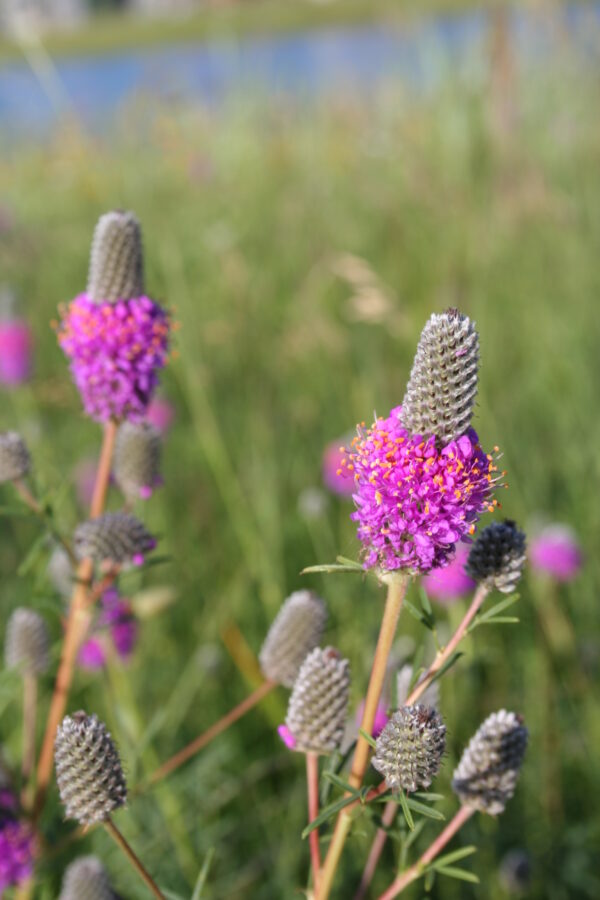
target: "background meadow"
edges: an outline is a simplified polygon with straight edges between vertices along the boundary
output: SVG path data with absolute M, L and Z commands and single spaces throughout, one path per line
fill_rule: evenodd
M 172 308 L 179 326 L 160 394 L 174 405 L 174 421 L 163 442 L 163 488 L 136 510 L 159 539 L 160 564 L 123 576 L 122 587 L 141 617 L 139 641 L 130 664 L 113 661 L 100 673 L 79 672 L 69 708 L 93 711 L 108 723 L 121 750 L 131 786 L 245 696 L 257 680 L 256 653 L 284 596 L 305 585 L 321 593 L 331 610 L 327 636 L 352 662 L 354 709 L 363 695 L 382 610 L 383 592 L 355 575 L 299 576 L 302 567 L 358 554 L 349 502 L 326 491 L 321 474 L 324 448 L 401 401 L 418 336 L 430 312 L 457 305 L 477 322 L 483 353 L 476 427 L 485 446 L 500 445 L 510 487 L 501 493 L 502 511 L 531 533 L 550 520 L 574 527 L 586 558 L 577 580 L 560 587 L 527 571 L 515 608 L 521 624 L 477 629 L 452 673 L 441 684 L 441 709 L 448 722 L 449 754 L 435 789 L 448 793 L 442 812 L 455 809 L 447 784 L 463 745 L 488 713 L 504 706 L 524 713 L 531 741 L 517 793 L 498 823 L 479 815 L 454 845 L 477 843 L 481 849 L 468 862 L 480 885 L 438 878 L 430 893 L 436 899 L 509 897 L 498 868 L 508 850 L 526 850 L 533 870 L 527 897 L 560 900 L 600 896 L 597 866 L 600 714 L 597 701 L 600 642 L 597 623 L 598 455 L 600 176 L 600 94 L 595 59 L 562 42 L 547 61 L 515 67 L 499 90 L 493 58 L 477 62 L 469 79 L 447 72 L 434 89 L 412 92 L 394 79 L 365 94 L 321 98 L 238 93 L 220 104 L 172 103 L 148 116 L 148 100 L 131 104 L 110 127 L 90 131 L 68 118 L 41 141 L 5 140 L 0 157 L 0 280 L 13 286 L 35 335 L 35 370 L 29 383 L 0 393 L 0 430 L 17 429 L 25 436 L 35 460 L 35 480 L 67 532 L 85 515 L 72 483 L 79 464 L 99 451 L 100 429 L 85 418 L 51 327 L 57 308 L 85 288 L 91 234 L 98 216 L 110 208 L 133 209 L 144 226 L 148 292 Z M 117 821 L 156 877 L 179 897 L 190 897 L 200 869 L 207 865 L 202 897 L 267 900 L 299 896 L 308 872 L 304 760 L 284 748 L 275 729 L 285 716 L 287 694 L 281 688 L 191 762 L 153 790 L 140 793 Z M 64 607 L 45 574 L 49 552 L 35 520 L 0 518 L 0 632 L 14 606 L 31 605 L 47 616 L 58 653 Z M 141 899 L 145 894 L 102 832 L 69 843 L 55 793 L 42 823 L 48 840 L 58 845 L 35 897 L 55 898 L 64 866 L 76 853 L 93 850 L 104 860 L 121 895 Z M 7 762 L 19 764 L 20 706 L 12 675 L 0 676 L 0 736 Z M 366 817 L 353 831 L 336 896 L 350 897 L 374 830 Z M 404 611 L 397 640 L 399 660 L 428 638 L 420 624 Z M 436 609 L 441 637 L 460 621 L 465 602 Z M 392 878 L 398 849 L 389 841 L 375 884 L 382 891 Z M 15 508 L 11 487 L 1 487 L 0 509 Z M 44 678 L 40 702 L 48 700 L 53 679 Z M 423 897 L 422 881 L 405 896 Z M 114 487 L 109 508 L 121 504 Z

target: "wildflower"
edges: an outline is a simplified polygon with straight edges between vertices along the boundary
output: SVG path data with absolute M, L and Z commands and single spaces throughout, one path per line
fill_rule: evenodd
M 5 817 L 0 811 L 0 895 L 7 888 L 21 883 L 31 876 L 33 869 L 35 839 L 32 830 L 28 825 L 10 817 Z
M 422 584 L 429 598 L 442 603 L 448 604 L 470 593 L 475 586 L 475 581 L 465 573 L 464 567 L 470 550 L 466 544 L 461 544 L 457 547 L 455 556 L 447 566 L 434 569 L 423 578 Z
M 525 559 L 525 534 L 519 531 L 514 521 L 506 520 L 502 522 L 493 522 L 481 531 L 470 551 L 465 571 L 476 581 L 483 583 L 490 589 L 495 588 L 504 593 L 511 593 L 520 579 Z
M 24 674 L 36 676 L 44 673 L 49 668 L 49 655 L 50 641 L 48 631 L 44 619 L 33 610 L 21 607 L 14 610 L 8 621 L 5 640 L 5 658 L 7 668 L 19 669 Z
M 144 294 L 141 237 L 139 223 L 131 213 L 112 212 L 101 217 L 96 228 L 92 245 L 88 291 L 76 297 L 62 314 L 62 320 L 58 328 L 58 343 L 70 360 L 71 373 L 81 395 L 87 414 L 98 421 L 117 420 L 140 421 L 145 414 L 158 380 L 157 371 L 165 365 L 168 351 L 169 321 L 166 311 Z
M 154 396 L 146 412 L 146 421 L 159 431 L 163 435 L 169 430 L 175 417 L 175 408 L 169 401 L 164 398 Z
M 386 705 L 380 702 L 377 707 L 371 734 L 373 738 L 377 738 L 389 720 Z M 357 727 L 360 727 L 363 719 L 365 704 L 364 700 L 362 700 L 357 709 L 355 719 Z
M 92 855 L 75 859 L 67 868 L 64 875 L 60 894 L 58 900 L 117 900 L 117 896 L 113 891 L 110 884 L 108 873 L 98 858 Z
M 33 343 L 32 333 L 29 324 L 9 311 L 3 313 L 0 309 L 0 384 L 9 387 L 15 387 L 27 381 L 31 374 Z M 2 301 L 4 292 L 0 292 L 0 308 L 3 304 Z M 8 295 L 8 304 L 12 305 L 12 298 Z
M 338 651 L 331 647 L 313 649 L 303 662 L 290 697 L 285 725 L 280 731 L 282 738 L 291 749 L 306 753 L 329 754 L 339 748 L 345 733 L 350 681 L 348 660 L 342 659 Z
M 521 717 L 512 712 L 501 710 L 490 715 L 480 727 L 466 748 L 453 775 L 452 787 L 463 804 L 491 815 L 497 815 L 503 812 L 507 802 L 513 796 L 527 744 L 528 732 Z
M 567 582 L 576 577 L 582 565 L 583 557 L 576 535 L 569 526 L 561 524 L 553 524 L 548 526 L 531 542 L 530 559 L 532 567 L 538 572 L 547 574 L 561 582 Z
M 379 567 L 382 571 L 404 570 L 417 575 L 447 565 L 453 558 L 456 543 L 474 531 L 475 523 L 483 512 L 498 505 L 491 495 L 498 476 L 493 456 L 483 452 L 470 422 L 477 388 L 478 336 L 471 321 L 454 309 L 439 315 L 433 315 L 423 330 L 402 407 L 395 407 L 387 418 L 379 417 L 367 431 L 361 424 L 345 461 L 345 470 L 352 472 L 355 483 L 354 500 L 357 508 L 352 517 L 358 524 L 358 537 L 364 544 L 364 568 Z
M 134 516 L 125 512 L 108 513 L 78 525 L 74 532 L 73 541 L 74 550 L 79 559 L 90 558 L 99 563 L 109 562 L 117 565 L 131 563 L 138 565 L 143 564 L 146 554 L 155 548 L 156 542 L 140 521 Z
M 260 665 L 265 678 L 289 688 L 293 687 L 302 663 L 309 652 L 318 645 L 324 630 L 327 618 L 327 611 L 324 603 L 314 592 L 303 590 L 292 593 L 283 604 L 269 630 L 259 655 Z
M 83 711 L 64 718 L 57 731 L 55 743 L 55 757 L 56 775 L 60 796 L 68 818 L 74 819 L 84 826 L 107 820 L 111 812 L 125 804 L 127 795 L 127 789 L 118 752 L 106 727 L 95 715 L 89 716 Z
M 71 596 L 73 588 L 74 575 L 72 563 L 65 549 L 60 545 L 56 545 L 53 550 L 48 561 L 47 570 L 48 577 L 52 585 L 56 592 L 66 599 Z
M 127 499 L 131 502 L 141 498 L 145 500 L 151 498 L 154 488 L 161 484 L 159 470 L 161 445 L 158 431 L 147 422 L 137 424 L 126 422 L 119 427 L 115 448 L 114 467 L 115 480 Z
M 138 633 L 138 623 L 133 613 L 131 605 L 127 599 L 121 597 L 115 588 L 111 588 L 102 595 L 100 600 L 101 610 L 94 624 L 91 635 L 81 646 L 78 657 L 79 664 L 85 669 L 94 670 L 101 668 L 105 665 L 107 654 L 112 646 L 118 657 L 123 661 L 128 660 L 134 649 Z
M 377 739 L 375 753 L 372 763 L 374 767 L 383 777 L 387 785 L 392 789 L 412 792 L 429 786 L 439 770 L 445 750 L 446 730 L 441 717 L 435 710 L 423 705 L 417 705 L 410 707 L 402 707 L 394 713 Z
M 17 432 L 4 432 L 0 434 L 0 483 L 17 480 L 22 478 L 28 474 L 31 464 L 30 454 L 22 437 Z
M 346 452 L 344 446 L 346 439 L 341 439 L 327 445 L 323 453 L 322 470 L 323 484 L 333 493 L 350 498 L 354 492 L 354 480 L 351 472 L 346 466 Z

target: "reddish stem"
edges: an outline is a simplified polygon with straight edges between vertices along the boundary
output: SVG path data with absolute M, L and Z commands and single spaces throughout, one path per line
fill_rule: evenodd
M 319 796 L 318 789 L 319 777 L 318 758 L 317 754 L 307 751 L 306 756 L 307 784 L 308 794 L 308 807 L 309 823 L 315 820 L 319 812 Z M 320 875 L 321 863 L 321 859 L 319 841 L 319 833 L 316 827 L 309 835 L 309 839 L 312 869 L 313 873 L 313 885 L 317 890 Z

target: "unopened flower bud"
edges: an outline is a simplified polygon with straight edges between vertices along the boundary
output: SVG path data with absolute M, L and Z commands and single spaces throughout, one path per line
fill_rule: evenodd
M 280 609 L 268 632 L 260 652 L 259 659 L 264 677 L 291 689 L 296 680 L 301 665 L 308 653 L 318 645 L 322 636 L 327 618 L 327 612 L 324 602 L 313 592 L 306 590 L 292 592 Z
M 339 748 L 345 733 L 350 683 L 349 662 L 341 657 L 338 651 L 331 647 L 313 649 L 303 662 L 290 697 L 285 725 L 289 738 L 288 745 L 301 752 L 311 752 L 319 754 L 330 754 Z
M 36 676 L 44 673 L 49 668 L 49 656 L 50 640 L 45 621 L 38 613 L 30 609 L 20 607 L 14 610 L 8 621 L 5 640 L 5 659 L 7 668 L 19 669 L 24 674 Z
M 148 499 L 161 479 L 159 473 L 161 445 L 159 433 L 152 425 L 145 423 L 136 424 L 125 421 L 119 428 L 116 442 L 114 460 L 114 470 L 115 480 L 125 496 L 131 503 L 139 499 Z
M 386 783 L 391 789 L 412 792 L 429 786 L 439 770 L 445 750 L 446 728 L 441 717 L 434 709 L 421 705 L 417 705 L 410 707 L 402 707 L 394 713 L 376 741 L 376 748 L 372 763 L 374 767 L 383 777 Z
M 59 900 L 118 900 L 111 887 L 107 871 L 96 856 L 86 856 L 75 859 L 67 868 L 64 875 Z
M 114 302 L 140 297 L 144 294 L 143 254 L 140 222 L 133 213 L 116 210 L 109 212 L 100 217 L 95 229 L 92 242 L 87 294 L 95 303 Z
M 30 469 L 31 463 L 30 454 L 22 437 L 16 432 L 4 432 L 0 434 L 0 483 L 20 479 L 27 475 Z
M 490 589 L 494 588 L 503 593 L 513 592 L 521 576 L 525 560 L 526 535 L 518 529 L 514 521 L 507 520 L 503 522 L 493 522 L 481 531 L 470 551 L 465 569 L 469 576 L 476 581 L 484 584 Z
M 75 553 L 79 559 L 90 558 L 99 563 L 108 562 L 119 565 L 127 563 L 142 564 L 146 555 L 156 546 L 156 541 L 139 520 L 131 514 L 117 512 L 108 513 L 80 524 L 74 532 L 73 542 Z

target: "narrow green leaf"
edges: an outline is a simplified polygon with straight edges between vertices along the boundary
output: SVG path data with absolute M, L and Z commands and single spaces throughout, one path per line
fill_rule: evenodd
M 432 617 L 433 614 L 432 609 L 427 593 L 421 585 L 419 589 L 419 594 L 421 605 L 425 613 Z
M 436 872 L 434 869 L 431 869 L 426 872 L 424 881 L 424 885 L 426 892 L 430 892 L 434 884 L 435 880 Z
M 451 852 L 437 858 L 431 865 L 433 868 L 446 867 L 477 852 L 477 848 L 474 844 Z
M 480 625 L 490 621 L 492 619 L 499 613 L 513 605 L 519 598 L 519 594 L 515 594 L 505 598 L 485 612 L 480 614 L 470 626 L 467 633 L 469 633 Z
M 408 834 L 405 839 L 403 843 L 403 849 L 407 851 L 417 838 L 425 826 L 426 822 L 425 818 L 421 818 L 415 825 L 413 831 Z
M 458 650 L 451 656 L 435 675 L 432 679 L 431 683 L 432 683 L 440 679 L 464 654 Z
M 341 810 L 353 802 L 359 797 L 359 793 L 355 793 L 351 796 L 347 797 L 343 797 L 334 802 L 322 810 L 318 816 L 302 831 L 302 838 L 305 839 L 314 830 L 318 828 Z
M 520 622 L 520 619 L 516 617 L 496 617 L 488 620 L 478 622 L 477 625 L 483 625 L 506 624 L 515 624 Z
M 363 729 L 359 727 L 359 732 L 362 737 L 366 740 L 373 749 L 376 749 L 376 742 L 374 738 Z
M 403 791 L 401 791 L 399 795 L 399 799 L 405 819 L 410 830 L 413 831 L 415 827 L 413 818 L 408 804 L 407 799 Z
M 328 771 L 324 771 L 322 776 L 333 784 L 340 788 L 345 792 L 356 793 L 355 789 L 336 774 L 332 772 Z
M 430 630 L 433 630 L 433 625 L 432 618 L 421 611 L 417 610 L 410 602 L 405 599 L 403 605 L 412 616 Z
M 200 900 L 215 853 L 215 848 L 211 847 L 207 852 L 196 882 L 191 900 Z
M 407 798 L 407 803 L 410 809 L 426 817 L 440 821 L 444 821 L 445 817 L 441 812 L 423 803 L 421 803 L 411 798 Z
M 478 884 L 479 880 L 478 876 L 471 872 L 455 867 L 436 867 L 435 870 L 438 874 L 453 878 L 467 882 Z
M 363 573 L 365 572 L 362 564 L 356 561 L 346 557 L 339 555 L 336 558 L 336 562 L 347 566 L 355 569 Z
M 416 797 L 433 802 L 441 801 L 441 800 L 445 799 L 444 795 L 438 793 L 422 792 L 418 791 L 412 796 Z
M 326 564 L 311 566 L 302 569 L 300 573 L 302 575 L 316 573 L 323 573 L 327 574 L 338 573 L 363 573 L 363 570 L 352 565 L 333 563 L 331 564 Z

